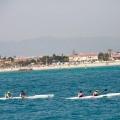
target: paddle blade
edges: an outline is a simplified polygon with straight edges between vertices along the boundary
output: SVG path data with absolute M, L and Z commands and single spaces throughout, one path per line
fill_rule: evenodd
M 103 91 L 107 91 L 107 89 L 106 89 Z
M 87 91 L 90 92 L 92 92 L 92 90 Z

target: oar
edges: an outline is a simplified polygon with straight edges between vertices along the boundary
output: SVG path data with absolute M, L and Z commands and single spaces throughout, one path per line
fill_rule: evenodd
M 12 89 L 12 97 L 14 97 L 14 89 Z
M 100 93 L 104 93 L 103 92 L 107 91 L 107 89 L 105 89 Z
M 107 91 L 107 89 L 105 89 L 101 92 L 103 92 Z
M 89 92 L 83 93 L 86 94 L 90 92 L 92 92 L 92 90 L 87 91 Z
M 90 92 L 92 92 L 92 90 L 87 91 Z

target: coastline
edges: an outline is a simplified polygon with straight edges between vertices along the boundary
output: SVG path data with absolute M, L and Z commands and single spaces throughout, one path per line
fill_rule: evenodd
M 118 62 L 110 62 L 96 63 L 83 63 L 85 64 L 81 63 L 83 64 L 69 65 L 62 65 L 48 66 L 34 66 L 30 68 L 28 67 L 14 68 L 3 68 L 5 69 L 1 68 L 0 67 L 0 72 L 7 72 L 20 71 L 24 71 L 39 70 L 47 70 L 58 69 L 67 68 L 65 69 L 78 68 L 82 68 L 93 67 L 108 66 L 120 66 L 120 61 Z

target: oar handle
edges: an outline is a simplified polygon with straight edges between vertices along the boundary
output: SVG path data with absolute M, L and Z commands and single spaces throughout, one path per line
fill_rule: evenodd
M 92 90 L 89 90 L 89 91 L 84 94 L 86 94 L 90 92 L 92 92 Z
M 103 92 L 107 91 L 107 89 L 105 89 L 100 93 L 104 93 Z
M 14 95 L 14 89 L 12 89 L 12 98 Z
M 107 91 L 107 89 L 105 89 L 101 92 Z

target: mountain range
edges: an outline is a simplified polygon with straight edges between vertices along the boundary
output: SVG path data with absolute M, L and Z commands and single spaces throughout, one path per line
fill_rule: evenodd
M 113 50 L 112 51 L 116 52 L 120 51 L 120 38 L 106 37 L 82 37 L 68 38 L 64 38 L 46 37 L 39 37 L 41 38 L 32 39 L 17 41 L 0 41 L 0 54 L 3 58 L 3 56 L 9 57 L 10 56 L 35 56 L 52 55 L 54 54 L 59 55 L 68 55 L 72 54 L 73 50 L 78 54 L 83 53 L 92 53 L 107 52 L 107 51 L 109 48 Z

